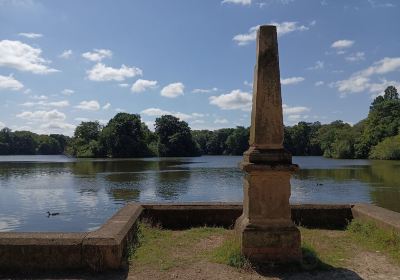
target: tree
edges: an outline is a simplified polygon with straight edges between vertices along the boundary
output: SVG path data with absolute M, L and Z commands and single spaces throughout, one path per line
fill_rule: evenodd
M 40 135 L 38 138 L 38 143 L 37 152 L 38 154 L 49 155 L 59 154 L 63 151 L 59 143 L 55 138 L 45 135 Z
M 226 142 L 228 137 L 233 133 L 234 129 L 230 128 L 222 128 L 224 129 L 219 129 L 213 132 L 213 134 L 210 138 L 207 144 L 207 149 L 210 155 L 218 155 L 227 154 L 227 147 Z
M 98 157 L 104 155 L 103 148 L 99 142 L 99 138 L 102 128 L 98 121 L 91 121 L 89 122 L 81 122 L 81 124 L 76 127 L 74 134 L 74 138 L 71 146 L 72 150 L 72 154 L 78 157 Z
M 150 136 L 147 127 L 141 121 L 140 114 L 117 113 L 108 123 L 106 127 L 102 131 L 100 139 L 101 146 L 103 146 L 107 155 L 114 157 L 135 157 L 148 156 L 150 153 L 146 143 L 146 137 L 148 140 Z
M 165 115 L 156 119 L 155 124 L 155 132 L 158 137 L 159 141 L 158 148 L 158 152 L 160 156 L 193 156 L 200 155 L 195 142 L 192 137 L 191 131 L 188 125 L 185 121 L 181 121 L 174 116 L 170 115 Z
M 234 129 L 233 133 L 228 136 L 226 142 L 225 141 L 226 147 L 225 154 L 236 155 L 242 155 L 249 147 L 249 131 L 248 127 L 247 129 L 241 126 L 239 126 Z

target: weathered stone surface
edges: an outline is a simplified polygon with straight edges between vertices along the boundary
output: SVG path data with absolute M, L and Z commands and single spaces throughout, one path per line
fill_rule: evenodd
M 241 167 L 246 173 L 244 181 L 243 215 L 237 220 L 235 227 L 241 237 L 241 248 L 243 254 L 254 261 L 263 262 L 286 262 L 299 261 L 301 256 L 300 243 L 300 233 L 291 220 L 291 212 L 289 201 L 291 192 L 290 181 L 291 173 L 297 170 L 298 166 L 292 164 L 291 154 L 284 150 L 283 145 L 284 133 L 280 81 L 278 48 L 276 26 L 260 26 L 257 35 L 257 59 L 254 76 L 252 115 L 250 133 L 250 149 L 245 152 Z
M 356 204 L 352 209 L 352 213 L 354 218 L 363 220 L 369 222 L 374 222 L 377 226 L 400 233 L 400 213 L 399 213 L 373 205 L 369 204 Z
M 121 209 L 99 229 L 93 232 L 90 232 L 83 241 L 82 248 L 83 261 L 85 265 L 89 267 L 94 271 L 100 271 L 110 269 L 116 269 L 124 267 L 127 263 L 127 255 L 128 245 L 135 241 L 137 230 L 137 225 L 138 219 L 142 212 L 143 208 L 137 204 L 128 204 Z
M 263 150 L 274 149 L 283 149 L 283 120 L 280 79 L 278 46 L 276 26 L 260 26 L 257 36 L 256 62 L 253 87 L 253 98 L 251 122 L 250 135 L 250 146 Z

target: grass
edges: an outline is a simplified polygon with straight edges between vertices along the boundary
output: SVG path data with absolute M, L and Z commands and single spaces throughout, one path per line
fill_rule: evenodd
M 167 270 L 177 267 L 184 267 L 202 261 L 224 264 L 241 269 L 250 269 L 253 265 L 240 253 L 240 243 L 239 239 L 232 230 L 227 230 L 222 228 L 202 227 L 179 231 L 168 230 L 150 226 L 143 223 L 139 225 L 139 246 L 130 248 L 132 264 L 135 269 L 148 269 Z M 310 229 L 301 227 L 303 260 L 302 267 L 305 270 L 323 269 L 324 270 L 333 268 L 346 267 L 358 253 L 367 250 L 379 251 L 391 257 L 400 265 L 400 235 L 379 228 L 372 224 L 354 220 L 346 230 L 336 230 Z
M 378 251 L 383 252 L 387 254 L 398 264 L 400 264 L 400 234 L 393 231 L 386 230 L 378 227 L 373 223 L 362 222 L 358 220 L 355 220 L 351 223 L 350 223 L 347 229 L 352 240 L 365 247 L 370 250 Z
M 131 259 L 136 267 L 148 267 L 163 270 L 168 270 L 175 267 L 184 266 L 202 259 L 205 259 L 208 255 L 210 251 L 205 248 L 193 248 L 202 240 L 210 236 L 221 236 L 227 231 L 222 228 L 203 227 L 188 229 L 190 230 L 177 231 L 167 230 L 151 226 L 142 223 L 139 225 L 140 235 L 140 245 L 135 251 Z M 194 255 L 193 249 L 197 250 Z

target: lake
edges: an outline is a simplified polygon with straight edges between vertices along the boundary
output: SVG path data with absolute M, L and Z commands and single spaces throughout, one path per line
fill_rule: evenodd
M 62 156 L 0 156 L 0 231 L 83 231 L 96 229 L 126 203 L 131 201 L 150 202 L 242 202 L 242 182 L 243 174 L 237 166 L 243 157 L 237 156 L 208 156 L 188 158 L 107 159 L 75 159 Z M 301 170 L 292 177 L 292 203 L 347 203 L 366 202 L 400 212 L 400 161 L 341 160 L 327 159 L 320 157 L 293 157 L 293 162 L 300 165 Z M 48 218 L 47 211 L 60 213 Z

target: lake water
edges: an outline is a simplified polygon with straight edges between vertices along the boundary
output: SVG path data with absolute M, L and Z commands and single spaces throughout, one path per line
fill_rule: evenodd
M 242 202 L 242 184 L 243 174 L 237 166 L 243 157 L 227 156 L 208 156 L 188 158 L 110 159 L 73 159 L 62 156 L 0 156 L 0 231 L 83 231 L 96 229 L 126 203 L 131 201 L 152 202 Z M 400 161 L 339 160 L 327 159 L 320 157 L 294 157 L 293 161 L 301 166 L 301 170 L 292 177 L 292 193 L 291 202 L 296 203 L 344 203 L 367 202 L 400 212 Z M 60 213 L 48 218 L 47 211 Z

